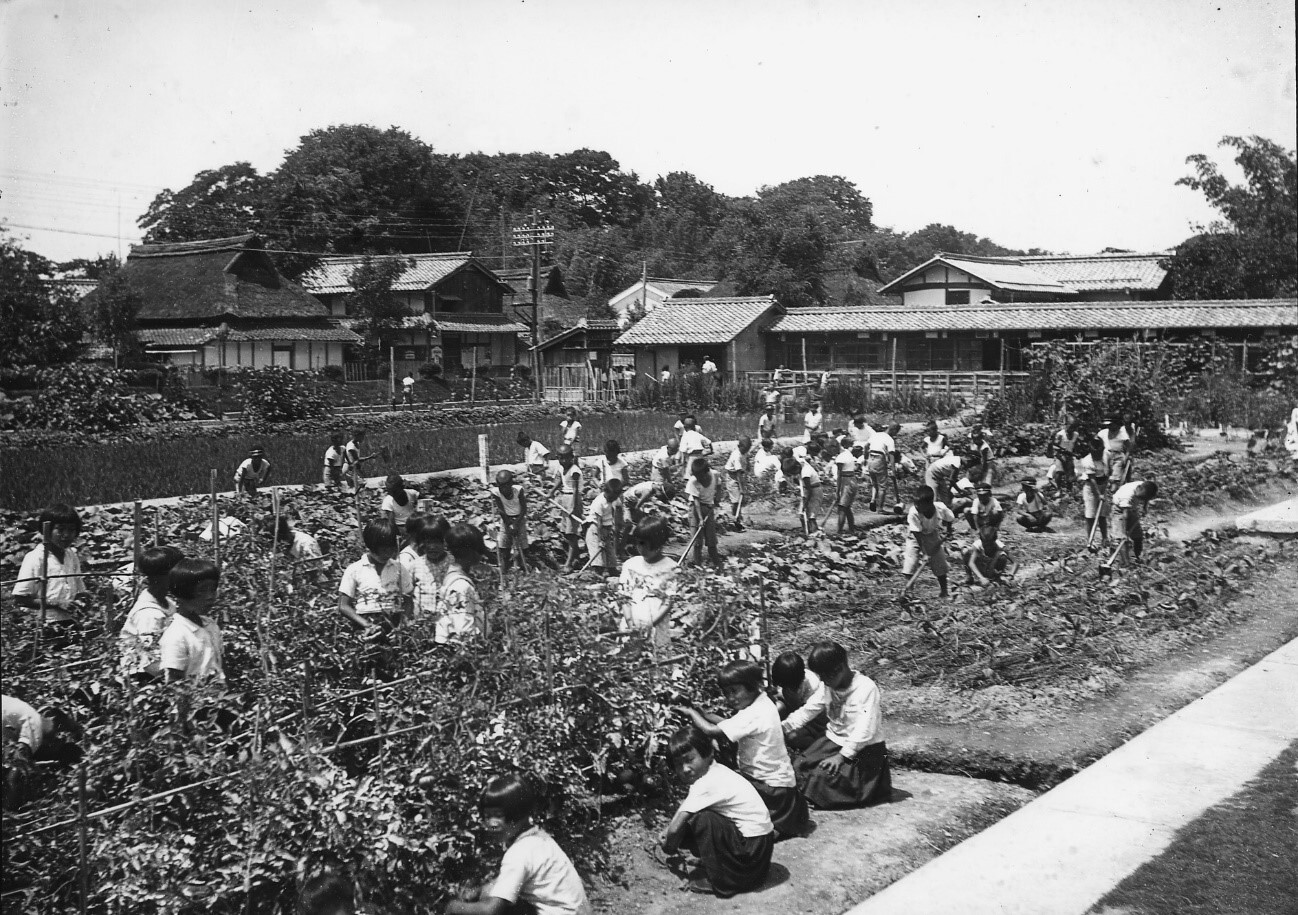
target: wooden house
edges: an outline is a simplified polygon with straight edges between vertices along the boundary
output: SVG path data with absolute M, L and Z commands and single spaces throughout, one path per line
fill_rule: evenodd
M 767 358 L 763 330 L 784 312 L 773 296 L 720 298 L 667 299 L 613 342 L 616 348 L 633 352 L 638 378 L 647 374 L 655 378 L 664 366 L 674 374 L 693 367 L 696 371 L 709 356 L 723 375 L 734 378 L 744 373 L 764 370 Z

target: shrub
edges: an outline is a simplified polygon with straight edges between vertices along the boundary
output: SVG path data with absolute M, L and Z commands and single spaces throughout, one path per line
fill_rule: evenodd
M 244 405 L 244 418 L 246 425 L 261 426 L 271 423 L 288 422 L 317 418 L 330 412 L 330 402 L 320 388 L 318 378 L 310 374 L 297 372 L 283 366 L 270 366 L 265 368 L 241 370 L 237 376 L 239 395 Z
M 320 370 L 320 375 L 327 380 L 334 382 L 343 382 L 345 379 L 345 371 L 343 366 L 335 364 L 330 364 L 323 366 Z
M 133 393 L 127 389 L 128 373 L 103 367 L 85 364 L 71 364 L 40 370 L 35 377 L 40 389 L 34 396 L 12 400 L 4 415 L 4 429 L 75 429 L 80 433 L 98 434 L 121 431 L 146 424 L 197 418 L 201 414 L 188 402 L 174 402 L 157 393 L 149 394 Z
M 418 373 L 423 379 L 429 379 L 440 378 L 443 373 L 443 368 L 441 363 L 436 361 L 428 361 L 419 366 Z

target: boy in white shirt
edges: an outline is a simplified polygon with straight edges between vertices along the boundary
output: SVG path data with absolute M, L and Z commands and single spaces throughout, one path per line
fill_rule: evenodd
M 869 439 L 866 445 L 866 468 L 869 474 L 871 486 L 870 507 L 872 512 L 882 511 L 886 498 L 886 489 L 889 476 L 897 457 L 897 449 L 893 435 L 900 431 L 900 427 L 894 423 L 885 430 L 876 431 Z
M 773 440 L 769 438 L 762 438 L 753 460 L 753 468 L 754 476 L 765 486 L 769 487 L 771 481 L 780 476 L 781 468 L 781 458 L 776 452 Z
M 644 506 L 655 498 L 669 504 L 676 494 L 676 489 L 670 481 L 658 482 L 649 480 L 633 485 L 622 493 L 622 503 L 629 516 L 628 525 L 632 527 L 640 522 L 647 514 Z
M 742 522 L 742 503 L 746 484 L 752 472 L 753 462 L 751 454 L 752 442 L 750 438 L 744 436 L 739 438 L 736 447 L 729 455 L 725 465 L 727 496 L 734 507 L 733 524 L 736 531 L 744 530 Z
M 855 524 L 853 508 L 858 489 L 858 482 L 864 448 L 858 444 L 854 444 L 849 448 L 841 448 L 831 461 L 830 468 L 831 476 L 835 483 L 835 490 L 838 532 L 854 532 Z
M 1053 459 L 1047 474 L 1047 482 L 1057 488 L 1070 487 L 1075 477 L 1075 459 L 1080 439 L 1080 423 L 1072 421 L 1055 433 L 1047 447 L 1047 456 Z
M 679 444 L 679 439 L 674 436 L 651 457 L 651 469 L 650 478 L 652 482 L 663 483 L 675 478 L 675 467 L 680 463 Z
M 75 626 L 75 603 L 79 595 L 86 592 L 77 550 L 72 546 L 81 532 L 81 520 L 75 509 L 59 502 L 41 511 L 39 521 L 43 532 L 46 523 L 51 525 L 50 543 L 38 545 L 23 558 L 12 595 L 17 606 L 39 611 L 41 607 L 42 575 L 44 570 L 44 623 L 46 630 L 41 637 L 53 645 L 65 644 Z
M 601 483 L 614 478 L 621 479 L 624 489 L 630 486 L 630 474 L 629 467 L 621 452 L 620 442 L 611 439 L 605 442 L 604 453 L 596 457 L 596 465 L 600 472 L 600 479 Z
M 1015 520 L 1029 532 L 1048 532 L 1053 515 L 1048 509 L 1046 503 L 1037 490 L 1035 479 L 1028 477 L 1021 480 L 1022 491 L 1015 500 L 1018 512 Z
M 1095 434 L 1104 444 L 1112 478 L 1117 485 L 1121 485 L 1128 475 L 1126 467 L 1129 460 L 1132 442 L 1130 433 L 1120 416 L 1116 416 Z
M 342 485 L 342 469 L 344 461 L 344 436 L 340 433 L 332 433 L 330 437 L 330 445 L 324 455 L 322 477 L 322 484 L 327 487 L 331 486 L 337 487 Z
M 694 537 L 693 559 L 696 564 L 702 562 L 702 549 L 706 545 L 710 561 L 718 566 L 722 561 L 717 548 L 715 506 L 718 483 L 716 475 L 712 473 L 705 458 L 700 456 L 694 458 L 691 467 L 691 475 L 686 481 L 685 492 L 690 504 L 693 530 L 702 532 Z
M 550 835 L 532 822 L 538 798 L 526 778 L 515 773 L 494 778 L 483 791 L 479 804 L 484 823 L 505 849 L 498 876 L 489 887 L 464 886 L 445 910 L 448 915 L 506 915 L 520 910 L 551 915 L 593 915 L 583 884 L 570 859 Z
M 784 460 L 781 467 L 787 481 L 798 486 L 800 498 L 799 512 L 804 531 L 808 536 L 819 531 L 819 509 L 822 484 L 819 474 L 808 460 L 789 457 Z
M 549 461 L 551 452 L 548 448 L 539 442 L 534 441 L 527 433 L 520 432 L 516 439 L 517 444 L 524 449 L 524 461 L 534 483 L 538 485 L 545 483 L 547 463 Z
M 566 417 L 560 424 L 563 444 L 569 447 L 576 453 L 580 442 L 582 423 L 578 420 L 576 408 L 569 407 L 566 412 Z
M 836 642 L 820 642 L 811 649 L 806 663 L 822 679 L 822 687 L 803 706 L 785 719 L 782 726 L 786 734 L 796 730 L 824 711 L 827 716 L 826 734 L 801 753 L 794 765 L 800 787 L 808 802 L 822 809 L 839 809 L 886 801 L 891 797 L 890 769 L 886 745 L 883 738 L 879 687 L 869 678 L 849 668 L 847 651 Z
M 408 571 L 397 559 L 399 551 L 396 528 L 391 520 L 381 519 L 368 522 L 361 533 L 367 554 L 346 568 L 339 586 L 338 611 L 369 636 L 375 636 L 384 630 L 397 626 L 413 607 L 413 585 Z
M 604 482 L 599 493 L 590 503 L 586 511 L 582 527 L 589 558 L 588 567 L 601 570 L 606 575 L 616 574 L 618 569 L 618 537 L 620 529 L 618 523 L 621 512 L 622 479 L 617 476 Z
M 1091 443 L 1090 453 L 1077 462 L 1077 476 L 1082 488 L 1084 519 L 1089 542 L 1097 527 L 1101 538 L 1100 549 L 1106 549 L 1109 544 L 1109 533 L 1108 520 L 1111 513 L 1110 494 L 1110 467 L 1103 442 L 1097 439 Z
M 978 539 L 968 548 L 962 554 L 966 567 L 968 583 L 987 587 L 994 583 L 999 583 L 1004 577 L 1013 575 L 1015 566 L 1009 554 L 1005 552 L 1003 544 L 997 539 L 997 531 L 989 527 L 985 527 L 980 530 Z
M 685 427 L 680 436 L 679 449 L 682 456 L 683 466 L 686 473 L 690 473 L 694 460 L 712 452 L 712 442 L 700 433 L 692 417 L 687 417 L 685 421 Z
M 1005 516 L 1005 512 L 1000 502 L 994 497 L 991 485 L 984 480 L 975 485 L 975 498 L 965 512 L 965 517 L 971 530 L 977 532 L 990 527 L 995 535 L 999 535 L 999 530 Z
M 582 475 L 573 449 L 566 445 L 561 445 L 558 452 L 558 458 L 560 473 L 551 492 L 552 501 L 556 499 L 561 510 L 558 526 L 568 545 L 568 551 L 563 571 L 572 572 L 578 560 L 578 549 L 580 520 L 582 516 Z
M 265 459 L 265 451 L 258 447 L 250 450 L 249 455 L 236 469 L 234 476 L 234 484 L 237 492 L 251 496 L 257 495 L 258 488 L 267 482 L 270 474 L 271 467 L 270 462 Z
M 924 484 L 933 489 L 936 498 L 948 508 L 952 508 L 952 486 L 969 459 L 954 452 L 948 452 L 947 454 L 930 462 L 925 471 Z
M 522 484 L 516 484 L 513 473 L 506 469 L 497 473 L 496 484 L 488 489 L 497 508 L 500 520 L 500 533 L 497 549 L 498 561 L 502 575 L 511 572 L 515 549 L 522 553 L 528 547 L 527 516 L 527 498 Z
M 759 441 L 776 438 L 778 433 L 778 421 L 775 414 L 775 405 L 767 403 L 759 419 L 759 424 L 757 432 L 757 437 Z
M 854 416 L 846 431 L 852 442 L 867 446 L 870 439 L 875 433 L 874 428 L 866 422 L 866 417 L 864 411 L 857 411 Z
M 143 551 L 137 564 L 139 570 L 145 577 L 145 588 L 138 594 L 119 635 L 122 672 L 142 683 L 159 679 L 162 675 L 159 641 L 177 607 L 169 597 L 170 571 L 185 556 L 179 549 L 172 547 L 155 547 Z
M 728 719 L 690 707 L 678 707 L 677 711 L 688 716 L 697 728 L 710 738 L 729 740 L 738 746 L 737 770 L 754 785 L 766 805 L 778 839 L 802 835 L 806 829 L 809 819 L 806 801 L 797 790 L 794 772 L 785 743 L 778 710 L 762 688 L 762 668 L 752 660 L 736 660 L 728 663 L 719 671 L 717 679 L 725 700 L 735 713 Z
M 662 836 L 662 848 L 671 856 L 683 848 L 697 855 L 705 876 L 696 877 L 687 884 L 687 890 L 728 898 L 738 893 L 758 889 L 767 877 L 774 845 L 774 828 L 765 804 L 750 781 L 713 759 L 715 752 L 712 740 L 696 728 L 688 727 L 673 733 L 666 751 L 670 762 L 689 791 Z
M 623 565 L 618 584 L 618 592 L 622 603 L 620 629 L 624 632 L 636 630 L 651 631 L 654 642 L 661 649 L 670 643 L 670 611 L 676 588 L 677 564 L 662 554 L 670 533 L 666 520 L 658 516 L 648 516 L 636 525 L 634 536 L 638 554 L 632 557 Z
M 169 571 L 169 590 L 177 608 L 159 642 L 159 662 L 168 682 L 183 680 L 198 682 L 209 680 L 224 681 L 222 636 L 216 621 L 209 616 L 218 595 L 220 571 L 214 562 L 206 559 L 182 559 Z
M 1128 544 L 1137 562 L 1142 558 L 1144 533 L 1142 523 L 1149 501 L 1157 497 L 1158 489 L 1157 483 L 1142 481 L 1131 481 L 1118 488 L 1113 496 L 1113 505 L 1119 514 L 1119 520 L 1125 540 L 1123 547 L 1124 553 Z
M 908 576 L 915 572 L 926 556 L 939 584 L 941 598 L 948 598 L 948 566 L 943 545 L 944 535 L 954 522 L 955 516 L 946 506 L 935 502 L 932 490 L 926 486 L 918 486 L 914 494 L 914 502 L 907 515 L 908 538 L 905 546 L 902 573 Z
M 817 402 L 813 402 L 804 415 L 804 433 L 803 442 L 811 442 L 821 432 L 823 425 L 823 415 L 821 412 L 821 405 Z

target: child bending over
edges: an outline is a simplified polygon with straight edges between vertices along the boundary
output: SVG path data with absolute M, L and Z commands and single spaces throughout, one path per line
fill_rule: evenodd
M 803 658 L 795 652 L 784 652 L 772 662 L 771 675 L 772 683 L 777 689 L 776 707 L 782 720 L 805 705 L 810 698 L 821 688 L 822 682 L 816 674 L 806 669 Z M 823 711 L 797 729 L 784 733 L 786 747 L 796 750 L 804 750 L 825 735 L 827 717 Z
M 693 559 L 696 564 L 701 562 L 703 548 L 705 544 L 712 564 L 720 564 L 721 558 L 717 548 L 715 506 L 718 483 L 717 478 L 711 471 L 706 458 L 699 456 L 693 459 L 690 469 L 691 475 L 685 486 L 685 492 L 689 500 L 691 512 L 692 529 L 698 536 L 694 536 Z
M 407 488 L 402 477 L 395 473 L 390 473 L 385 479 L 385 495 L 380 506 L 380 515 L 395 524 L 398 535 L 404 535 L 406 521 L 417 509 L 419 490 Z
M 389 518 L 367 522 L 361 534 L 367 554 L 347 567 L 340 582 L 338 608 L 341 614 L 369 636 L 374 636 L 401 623 L 403 616 L 411 612 L 413 605 L 413 587 L 409 573 L 397 559 L 399 551 L 396 527 Z
M 823 681 L 822 688 L 800 709 L 787 716 L 782 725 L 786 734 L 808 723 L 823 711 L 827 716 L 826 734 L 803 752 L 794 765 L 799 784 L 808 802 L 823 809 L 852 807 L 889 800 L 891 793 L 891 778 L 886 745 L 882 735 L 879 687 L 869 678 L 849 667 L 846 649 L 838 643 L 822 642 L 814 646 L 808 656 L 808 665 Z
M 690 717 L 696 727 L 711 739 L 725 738 L 738 746 L 738 770 L 757 790 L 767 808 L 778 838 L 798 836 L 805 832 L 809 818 L 806 802 L 798 791 L 776 706 L 763 690 L 761 666 L 750 660 L 738 660 L 727 663 L 719 672 L 717 679 L 725 700 L 735 713 L 728 719 L 690 707 L 682 707 L 677 710 Z
M 486 828 L 505 849 L 499 874 L 490 887 L 462 886 L 458 898 L 447 905 L 447 915 L 521 915 L 528 912 L 549 915 L 591 915 L 592 911 L 581 880 L 570 859 L 550 835 L 532 822 L 538 798 L 523 776 L 511 774 L 494 778 L 483 791 L 479 805 Z
M 1015 566 L 1009 554 L 1004 551 L 1003 545 L 997 538 L 997 531 L 991 527 L 980 528 L 978 540 L 962 554 L 968 575 L 968 584 L 976 583 L 984 587 L 1001 582 L 1004 577 L 1012 576 L 1015 570 Z
M 932 489 L 927 486 L 918 486 L 914 492 L 914 502 L 907 514 L 908 537 L 904 551 L 902 573 L 908 576 L 916 571 L 925 556 L 940 586 L 940 597 L 948 598 L 948 566 L 943 545 L 944 536 L 954 522 L 955 516 L 946 506 L 935 502 Z
M 622 568 L 618 589 L 622 602 L 621 630 L 625 632 L 634 630 L 651 631 L 654 644 L 660 648 L 665 647 L 670 643 L 670 612 L 676 589 L 677 564 L 663 555 L 663 550 L 671 532 L 666 521 L 658 516 L 650 516 L 643 519 L 636 525 L 634 537 L 638 555 L 628 559 Z
M 723 898 L 759 888 L 767 877 L 774 845 L 774 828 L 765 804 L 751 782 L 714 759 L 714 747 L 711 739 L 695 727 L 686 727 L 673 734 L 667 748 L 669 762 L 690 790 L 662 835 L 662 848 L 669 854 L 675 854 L 682 848 L 697 855 L 704 874 L 689 881 L 686 888 L 692 892 L 711 893 Z
M 1143 520 L 1149 501 L 1157 497 L 1158 489 L 1157 483 L 1142 481 L 1131 481 L 1118 488 L 1113 496 L 1113 505 L 1119 514 L 1119 522 L 1125 539 L 1124 550 L 1129 545 L 1137 563 L 1141 559 L 1144 539 Z
M 516 439 L 518 445 L 524 449 L 524 461 L 531 476 L 534 484 L 540 485 L 544 483 L 546 476 L 546 469 L 551 453 L 547 447 L 539 442 L 534 441 L 527 433 L 519 432 Z

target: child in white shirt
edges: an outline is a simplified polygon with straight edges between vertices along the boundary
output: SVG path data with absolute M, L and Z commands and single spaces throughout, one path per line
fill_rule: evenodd
M 719 671 L 717 679 L 726 702 L 734 711 L 733 717 L 724 718 L 690 707 L 682 707 L 677 710 L 690 717 L 696 727 L 711 739 L 725 738 L 738 746 L 737 766 L 739 772 L 753 784 L 766 805 L 778 838 L 803 835 L 809 819 L 806 801 L 797 790 L 794 772 L 785 743 L 778 710 L 762 688 L 762 669 L 752 660 L 736 660 L 728 663 Z
M 1142 481 L 1132 481 L 1123 485 L 1116 490 L 1113 497 L 1113 505 L 1119 514 L 1119 520 L 1125 539 L 1123 550 L 1129 545 L 1136 560 L 1140 560 L 1142 555 L 1144 534 L 1142 521 L 1149 501 L 1157 497 L 1158 489 L 1157 483 Z
M 558 457 L 560 474 L 551 493 L 552 500 L 557 499 L 561 512 L 558 524 L 559 529 L 567 541 L 568 551 L 563 571 L 572 571 L 578 560 L 578 548 L 580 521 L 582 514 L 582 475 L 573 449 L 566 444 L 559 447 Z
M 487 554 L 480 529 L 468 524 L 458 523 L 450 527 L 444 539 L 450 558 L 438 598 L 440 616 L 435 627 L 435 641 L 441 644 L 464 640 L 473 636 L 487 637 L 488 618 L 470 574 L 473 566 Z
M 603 484 L 600 492 L 591 502 L 587 509 L 583 523 L 583 529 L 590 567 L 599 569 L 608 575 L 616 574 L 618 566 L 618 541 L 622 485 L 622 478 L 614 477 Z
M 450 561 L 445 544 L 445 538 L 450 526 L 444 517 L 417 512 L 407 519 L 408 544 L 398 554 L 398 561 L 405 569 L 410 579 L 412 588 L 412 618 L 426 621 L 435 628 L 440 615 L 439 593 Z
M 521 554 L 528 547 L 527 514 L 527 498 L 522 484 L 515 483 L 513 472 L 502 470 L 497 475 L 495 485 L 488 488 L 500 516 L 500 535 L 497 548 L 498 561 L 502 574 L 507 574 L 511 571 L 515 550 Z
M 670 612 L 676 589 L 677 564 L 662 554 L 670 532 L 666 521 L 658 516 L 647 516 L 637 524 L 634 533 L 638 555 L 628 559 L 622 568 L 618 585 L 618 591 L 622 606 L 620 628 L 624 632 L 636 630 L 651 631 L 654 642 L 660 649 L 670 644 Z
M 380 515 L 393 522 L 399 535 L 404 535 L 406 520 L 417 510 L 419 494 L 418 490 L 407 488 L 400 474 L 390 473 L 385 480 L 385 495 L 380 506 Z
M 745 486 L 753 468 L 752 449 L 752 440 L 745 436 L 739 438 L 736 448 L 730 454 L 725 464 L 727 496 L 734 506 L 733 522 L 735 531 L 742 531 L 742 504 Z
M 362 530 L 362 539 L 367 551 L 365 556 L 348 566 L 340 582 L 338 608 L 342 615 L 368 634 L 376 635 L 385 629 L 397 626 L 413 608 L 413 587 L 408 571 L 396 560 L 399 552 L 396 528 L 390 519 L 369 521 Z
M 524 449 L 524 461 L 534 483 L 538 485 L 545 483 L 547 464 L 550 458 L 551 452 L 546 446 L 534 440 L 526 433 L 520 432 L 516 439 L 517 444 Z
M 206 559 L 182 559 L 169 571 L 169 590 L 177 608 L 159 641 L 159 663 L 168 682 L 183 680 L 198 682 L 207 680 L 224 681 L 222 636 L 216 621 L 209 616 L 218 595 L 220 571 L 214 562 Z
M 44 509 L 39 516 L 42 531 L 47 523 L 51 526 L 51 541 L 37 546 L 24 557 L 12 594 L 16 605 L 37 611 L 41 608 L 42 570 L 45 576 L 45 608 L 44 623 L 48 631 L 43 634 L 43 638 L 64 642 L 75 625 L 75 603 L 78 596 L 85 592 L 78 552 L 73 546 L 81 530 L 81 520 L 75 509 L 59 502 Z
M 718 483 L 717 477 L 711 471 L 705 458 L 696 456 L 691 465 L 691 475 L 686 481 L 685 492 L 691 507 L 692 530 L 700 533 L 694 537 L 693 559 L 696 564 L 702 562 L 702 549 L 706 545 L 711 563 L 718 564 L 722 561 L 717 548 L 715 506 Z
M 560 424 L 563 444 L 568 446 L 576 453 L 580 443 L 582 425 L 578 418 L 576 408 L 569 407 L 566 412 L 566 417 Z
M 122 672 L 140 682 L 154 681 L 162 676 L 159 642 L 176 610 L 176 603 L 168 596 L 171 569 L 185 556 L 179 549 L 172 547 L 154 547 L 143 551 L 136 566 L 145 577 L 145 588 L 138 594 L 119 635 Z
M 815 673 L 807 669 L 801 656 L 795 652 L 785 652 L 773 660 L 771 668 L 771 681 L 778 691 L 775 704 L 781 720 L 804 706 L 821 687 L 821 681 Z M 823 712 L 794 730 L 784 733 L 786 746 L 791 750 L 804 750 L 825 734 L 827 716 Z

